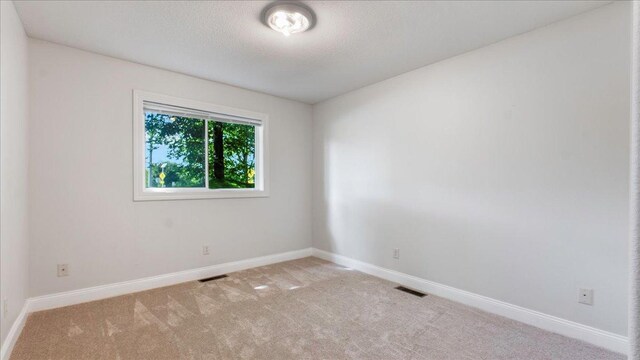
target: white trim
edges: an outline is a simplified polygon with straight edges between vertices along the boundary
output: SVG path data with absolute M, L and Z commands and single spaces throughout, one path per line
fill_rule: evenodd
M 238 124 L 242 124 L 254 126 L 262 126 L 262 120 L 253 117 L 251 118 L 231 115 L 227 113 L 211 112 L 203 110 L 201 106 L 197 109 L 189 108 L 182 106 L 173 105 L 144 100 L 143 105 L 144 111 L 156 112 L 172 116 L 195 118 L 205 120 L 212 120 L 217 122 L 221 122 Z M 184 99 L 179 102 L 185 103 Z
M 480 295 L 357 260 L 314 248 L 308 248 L 293 251 L 226 263 L 146 278 L 99 286 L 31 298 L 27 300 L 20 314 L 14 323 L 3 345 L 0 360 L 6 360 L 23 327 L 29 312 L 44 310 L 112 297 L 180 283 L 290 260 L 313 256 L 409 287 L 448 299 L 566 336 L 574 338 L 614 351 L 625 354 L 628 352 L 628 338 L 623 336 L 584 325 Z
M 421 291 L 429 293 L 489 312 L 544 329 L 559 334 L 577 339 L 620 353 L 626 354 L 628 350 L 628 338 L 623 336 L 543 313 L 445 285 L 396 271 L 384 268 L 330 252 L 313 248 L 311 255 L 344 266 Z
M 27 319 L 29 302 L 28 299 L 23 306 L 23 307 L 10 329 L 0 351 L 0 360 L 8 360 L 13 349 L 20 335 Z
M 253 198 L 269 196 L 269 118 L 267 114 L 171 96 L 139 90 L 133 90 L 133 183 L 134 188 L 133 195 L 133 201 L 210 199 L 215 198 Z M 250 119 L 258 121 L 262 124 L 255 127 L 256 140 L 255 147 L 255 189 L 209 189 L 207 184 L 202 188 L 180 188 L 176 189 L 168 188 L 157 189 L 151 188 L 145 188 L 145 145 L 144 136 L 145 132 L 144 125 L 144 101 L 149 101 L 157 103 L 177 106 Z
M 28 299 L 28 311 L 32 312 L 72 305 L 151 289 L 219 275 L 301 258 L 311 256 L 311 248 L 292 251 L 210 266 L 150 277 L 117 283 L 98 286 L 65 292 L 36 297 Z

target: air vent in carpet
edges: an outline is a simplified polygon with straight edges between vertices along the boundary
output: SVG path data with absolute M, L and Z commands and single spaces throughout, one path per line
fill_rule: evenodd
M 411 289 L 407 288 L 403 286 L 399 286 L 395 288 L 395 289 L 411 294 L 415 296 L 422 297 L 426 296 L 427 294 Z
M 228 277 L 228 275 L 224 274 L 222 275 L 217 276 L 201 279 L 197 281 L 201 282 L 207 282 L 216 280 Z

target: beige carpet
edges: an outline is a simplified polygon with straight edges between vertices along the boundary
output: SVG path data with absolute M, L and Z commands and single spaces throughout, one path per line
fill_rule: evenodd
M 621 359 L 625 357 L 587 344 L 468 307 L 431 295 L 421 298 L 395 290 L 394 284 L 314 258 L 307 258 L 230 274 L 227 278 L 206 283 L 192 282 L 69 307 L 35 313 L 30 316 L 12 354 L 11 360 L 32 359 L 299 359 L 566 359 L 592 360 Z

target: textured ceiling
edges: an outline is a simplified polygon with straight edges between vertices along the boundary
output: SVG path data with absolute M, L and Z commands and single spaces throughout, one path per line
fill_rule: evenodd
M 309 103 L 315 103 L 346 92 L 533 29 L 603 5 L 610 1 L 312 1 L 305 2 L 317 13 L 318 23 L 311 31 L 286 38 L 260 23 L 260 12 L 270 2 L 252 1 L 186 2 L 182 1 L 15 1 L 16 7 L 29 36 L 131 61 L 158 67 Z

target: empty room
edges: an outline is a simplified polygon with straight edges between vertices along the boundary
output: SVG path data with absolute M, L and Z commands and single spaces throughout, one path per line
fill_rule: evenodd
M 0 360 L 366 359 L 493 360 L 640 360 L 640 1 L 39 1 L 1 0 L 0 11 Z

